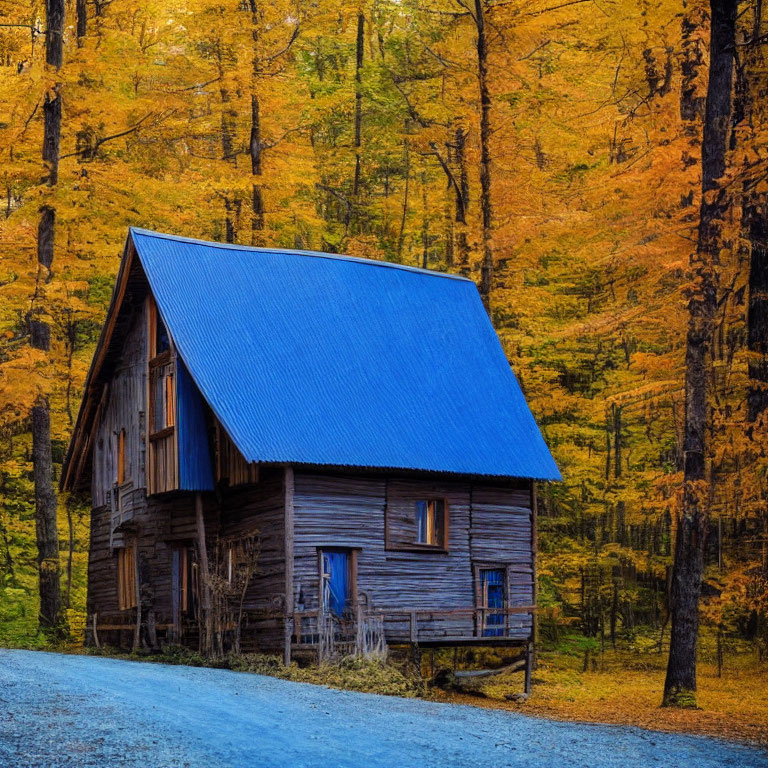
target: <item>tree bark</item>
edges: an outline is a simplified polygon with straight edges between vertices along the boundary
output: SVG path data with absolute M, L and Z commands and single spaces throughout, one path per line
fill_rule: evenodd
M 63 65 L 63 39 L 65 12 L 65 2 L 62 0 L 46 0 L 46 32 L 45 37 L 46 59 L 46 64 L 58 70 Z
M 263 192 L 261 179 L 262 173 L 262 153 L 264 148 L 262 144 L 261 136 L 260 105 L 258 96 L 254 91 L 251 95 L 251 129 L 249 147 L 253 180 L 252 187 L 252 217 L 251 222 L 252 236 L 251 240 L 253 246 L 262 246 L 264 242 L 263 233 L 265 226 Z
M 237 122 L 237 111 L 231 100 L 231 95 L 227 87 L 221 86 L 219 90 L 221 105 L 221 139 L 222 159 L 235 166 L 237 153 L 235 145 Z M 238 239 L 242 201 L 238 196 L 225 192 L 224 197 L 225 219 L 225 239 L 227 243 L 236 243 Z M 225 74 L 223 54 L 220 45 L 217 54 L 217 65 L 219 78 L 223 83 Z
M 364 31 L 365 19 L 363 13 L 358 13 L 357 22 L 356 51 L 355 84 L 354 142 L 355 146 L 355 165 L 352 194 L 353 199 L 357 200 L 360 189 L 361 163 L 361 141 L 362 119 L 362 96 L 361 73 L 363 64 L 364 46 Z
M 195 507 L 198 551 L 199 559 L 203 632 L 201 639 L 201 650 L 204 655 L 212 654 L 213 648 L 213 620 L 210 576 L 202 495 L 198 492 L 195 496 Z
M 491 310 L 491 296 L 494 265 L 493 261 L 492 240 L 493 217 L 491 197 L 491 168 L 490 145 L 491 131 L 490 122 L 491 100 L 488 82 L 488 55 L 484 11 L 484 0 L 475 0 L 475 12 L 474 17 L 477 33 L 477 71 L 480 100 L 480 137 L 481 151 L 480 168 L 482 232 L 483 255 L 481 269 L 480 292 L 482 300 L 489 314 Z
M 401 217 L 397 243 L 397 255 L 399 261 L 401 259 L 404 242 L 406 221 L 409 201 L 410 169 L 410 153 L 407 140 L 404 144 L 405 157 L 404 164 L 405 175 Z
M 467 212 L 469 205 L 469 185 L 466 158 L 466 145 L 468 133 L 460 124 L 454 131 L 452 148 L 454 152 L 456 185 L 455 192 L 455 220 L 458 226 L 456 236 L 456 257 L 460 270 L 464 275 L 469 273 L 469 243 L 467 231 Z
M 76 0 L 76 34 L 78 47 L 82 46 L 83 39 L 87 32 L 87 7 L 86 0 Z
M 749 292 L 747 322 L 748 373 L 750 385 L 747 395 L 747 419 L 753 424 L 768 407 L 768 223 L 765 206 L 754 199 L 745 202 L 743 209 L 743 222 L 751 248 L 748 287 Z
M 35 495 L 35 518 L 40 601 L 39 618 L 39 625 L 42 630 L 49 633 L 58 631 L 61 609 L 59 559 L 59 543 L 57 525 L 57 501 L 52 482 L 52 457 L 50 433 L 50 414 L 47 400 L 41 397 L 32 410 L 33 456 Z
M 59 556 L 59 542 L 57 524 L 57 500 L 53 484 L 53 469 L 50 424 L 50 409 L 47 397 L 40 394 L 32 410 L 32 451 L 34 471 L 36 537 L 40 604 L 39 625 L 44 632 L 56 634 L 60 631 L 61 611 Z M 45 168 L 44 182 L 51 188 L 57 183 L 62 112 L 60 86 L 58 82 L 44 97 L 42 158 Z M 63 38 L 65 7 L 64 0 L 46 0 L 46 63 L 49 68 L 59 69 L 63 62 Z M 49 279 L 53 262 L 56 213 L 53 205 L 43 204 L 40 209 L 37 245 L 38 268 L 45 271 L 46 283 Z M 39 296 L 35 294 L 30 321 L 30 342 L 33 347 L 47 352 L 50 348 L 50 327 L 40 317 Z
M 697 248 L 691 259 L 694 282 L 688 304 L 689 319 L 686 346 L 684 477 L 682 508 L 678 523 L 670 598 L 672 627 L 663 701 L 664 706 L 695 706 L 696 678 L 696 654 L 703 561 L 709 510 L 709 493 L 707 469 L 712 337 L 718 299 L 720 235 L 728 202 L 719 182 L 725 172 L 728 131 L 730 123 L 737 1 L 733 0 L 711 0 L 710 59 L 701 155 L 702 165 L 702 189 Z

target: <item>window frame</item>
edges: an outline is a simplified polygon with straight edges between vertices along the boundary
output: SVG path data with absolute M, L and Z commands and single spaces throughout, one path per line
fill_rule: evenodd
M 158 323 L 162 323 L 156 301 L 150 292 L 147 302 L 147 351 L 146 408 L 146 445 L 147 451 L 145 467 L 147 488 L 150 495 L 178 489 L 178 434 L 176 428 L 178 421 L 178 410 L 176 364 L 173 341 L 166 327 L 169 348 L 157 354 L 156 351 Z M 166 451 L 166 462 L 170 453 L 172 471 L 163 478 L 155 477 L 156 450 Z M 162 425 L 156 424 L 156 408 L 161 405 Z M 161 368 L 168 368 L 161 374 Z M 161 403 L 156 402 L 159 395 Z
M 487 595 L 483 589 L 482 571 L 501 570 L 503 574 L 503 603 L 502 610 L 505 616 L 503 625 L 484 625 L 476 628 L 480 636 L 484 636 L 485 629 L 501 627 L 503 631 L 501 637 L 509 637 L 510 629 L 510 617 L 507 612 L 511 606 L 510 594 L 511 588 L 512 568 L 510 562 L 504 562 L 480 560 L 473 560 L 472 565 L 475 600 L 475 609 L 486 611 L 485 616 L 487 620 L 488 613 L 493 611 L 487 606 Z
M 127 478 L 126 473 L 126 465 L 125 448 L 126 432 L 123 427 L 118 433 L 117 448 L 117 485 L 120 486 L 124 484 Z
M 135 546 L 131 544 L 117 549 L 117 585 L 118 607 L 120 611 L 129 610 L 137 607 L 136 590 L 136 557 Z
M 392 499 L 387 498 L 385 513 L 385 549 L 389 551 L 419 552 L 439 554 L 448 554 L 450 550 L 450 505 L 448 497 L 439 493 L 427 493 L 421 494 L 413 492 L 397 497 L 397 502 L 411 505 L 415 530 L 415 535 L 413 541 L 392 541 L 390 515 L 392 511 L 391 505 Z M 441 530 L 442 536 L 436 539 L 435 543 L 418 542 L 419 530 L 419 525 L 417 517 L 417 504 L 426 502 L 429 515 L 430 506 L 438 503 L 442 504 L 442 525 L 438 525 L 436 518 L 433 526 L 436 535 Z
M 445 498 L 431 498 L 415 500 L 416 532 L 417 538 L 414 544 L 424 547 L 434 547 L 445 549 Z M 418 505 L 424 505 L 424 525 L 425 539 L 421 540 L 422 524 L 420 518 L 421 512 Z M 438 504 L 439 506 L 439 518 L 438 515 Z
M 344 553 L 347 557 L 347 569 L 349 610 L 356 613 L 359 603 L 358 576 L 358 562 L 360 547 L 328 544 L 317 546 L 318 570 L 318 591 L 317 595 L 318 605 L 318 611 L 323 614 L 327 613 L 325 605 L 325 581 L 326 577 L 323 554 L 335 552 Z

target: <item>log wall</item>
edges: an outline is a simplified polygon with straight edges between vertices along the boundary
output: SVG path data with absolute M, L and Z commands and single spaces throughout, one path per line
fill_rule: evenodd
M 533 603 L 533 564 L 530 483 L 507 485 L 439 480 L 410 480 L 372 476 L 295 472 L 294 517 L 294 591 L 297 610 L 317 610 L 319 599 L 319 548 L 357 548 L 358 590 L 362 600 L 369 598 L 374 609 L 393 613 L 407 609 L 435 611 L 477 607 L 479 597 L 478 571 L 480 567 L 501 567 L 507 570 L 508 607 L 525 606 Z M 419 499 L 445 497 L 449 514 L 447 550 L 402 549 L 406 528 L 413 524 L 407 511 Z M 433 622 L 421 622 L 420 632 L 430 639 L 472 635 L 474 618 L 469 614 L 454 616 L 435 616 Z M 408 622 L 402 618 L 388 621 L 387 632 L 391 639 L 408 637 Z M 530 616 L 523 616 L 511 622 L 512 636 L 529 637 L 531 628 Z
M 285 545 L 283 468 L 261 470 L 259 483 L 230 489 L 222 495 L 220 535 L 228 539 L 258 533 L 259 550 L 257 571 L 249 584 L 244 603 L 247 618 L 242 631 L 242 647 L 244 651 L 261 651 L 276 652 L 282 649 L 284 634 L 284 621 L 273 617 L 283 614 L 285 603 Z
M 222 489 L 219 498 L 212 494 L 203 494 L 206 530 L 209 552 L 214 553 L 217 538 L 232 539 L 242 535 L 258 534 L 259 544 L 258 568 L 248 588 L 244 608 L 248 615 L 243 631 L 243 650 L 277 651 L 282 648 L 284 633 L 283 622 L 273 617 L 283 611 L 285 591 L 284 527 L 283 510 L 283 469 L 264 470 L 259 484 L 233 489 Z M 193 492 L 147 497 L 143 488 L 131 493 L 132 519 L 121 534 L 121 545 L 136 546 L 143 620 L 151 609 L 158 625 L 172 624 L 172 560 L 174 548 L 183 547 L 194 549 L 197 535 Z M 117 592 L 117 555 L 110 538 L 110 506 L 104 505 L 91 510 L 91 538 L 88 577 L 88 615 L 99 614 L 99 623 L 131 625 L 135 621 L 136 609 L 119 611 Z M 128 631 L 109 630 L 102 641 L 126 645 L 130 640 Z M 185 629 L 187 642 L 196 640 L 194 617 L 188 616 Z

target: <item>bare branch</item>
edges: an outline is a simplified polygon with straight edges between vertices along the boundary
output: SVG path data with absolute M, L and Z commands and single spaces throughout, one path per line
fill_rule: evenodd
M 150 112 L 129 128 L 116 134 L 98 139 L 92 147 L 66 154 L 60 156 L 60 159 L 84 155 L 94 155 L 103 144 L 109 141 L 117 139 L 133 133 L 139 129 L 143 123 L 156 113 Z M 169 116 L 170 112 L 165 116 Z

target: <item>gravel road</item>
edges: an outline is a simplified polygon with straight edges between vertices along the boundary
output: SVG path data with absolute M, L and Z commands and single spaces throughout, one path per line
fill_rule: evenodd
M 316 766 L 326 768 L 427 768 L 434 766 L 556 768 L 647 768 L 683 766 L 694 768 L 768 768 L 767 752 L 715 739 L 653 732 L 635 728 L 552 722 L 503 711 L 339 691 L 236 672 L 24 651 L 0 650 L 0 768 L 259 768 Z

